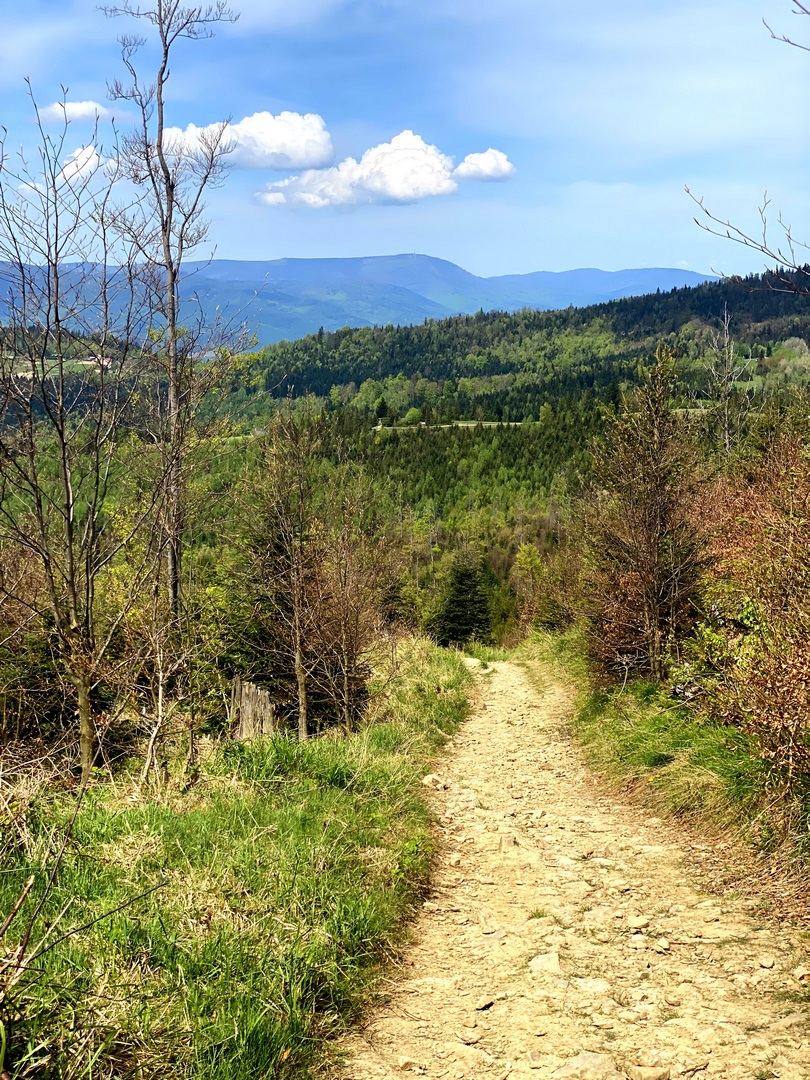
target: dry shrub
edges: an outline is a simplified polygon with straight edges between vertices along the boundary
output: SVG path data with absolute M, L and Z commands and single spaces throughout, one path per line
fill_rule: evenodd
M 62 836 L 61 831 L 55 829 L 53 835 L 32 826 L 31 819 L 38 802 L 62 788 L 74 786 L 75 781 L 70 772 L 70 757 L 63 743 L 52 746 L 16 743 L 4 746 L 0 759 L 0 860 L 12 851 L 23 853 L 27 858 L 45 857 L 59 846 Z
M 730 487 L 716 504 L 723 520 L 715 538 L 716 576 L 714 592 L 718 627 L 722 635 L 725 653 L 715 695 L 715 710 L 725 719 L 754 735 L 764 758 L 773 765 L 774 778 L 787 789 L 805 788 L 810 781 L 810 452 L 799 435 L 792 433 L 774 439 L 752 479 Z

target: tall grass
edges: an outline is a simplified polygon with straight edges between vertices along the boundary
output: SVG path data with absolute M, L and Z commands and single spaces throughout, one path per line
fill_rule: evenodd
M 133 782 L 98 784 L 87 793 L 35 931 L 36 959 L 0 1014 L 7 1037 L 6 1067 L 14 1080 L 29 1076 L 83 1080 L 164 1075 L 191 1080 L 252 1080 L 305 1075 L 322 1060 L 327 1036 L 350 1021 L 369 994 L 378 964 L 396 945 L 405 917 L 428 885 L 432 838 L 419 778 L 431 756 L 466 715 L 466 673 L 458 657 L 417 641 L 408 647 L 401 674 L 371 723 L 352 737 L 327 737 L 300 744 L 283 736 L 250 744 L 212 743 L 203 758 L 199 781 L 185 791 L 178 782 L 157 797 L 143 798 Z M 28 843 L 6 846 L 0 867 L 0 925 L 29 874 L 37 875 L 36 887 L 0 947 L 0 958 L 16 944 L 43 891 L 44 879 L 72 809 L 66 794 L 44 789 L 25 813 Z

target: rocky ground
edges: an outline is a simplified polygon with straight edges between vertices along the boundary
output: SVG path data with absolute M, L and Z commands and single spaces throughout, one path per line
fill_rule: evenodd
M 480 704 L 428 781 L 444 843 L 433 892 L 414 928 L 413 943 L 390 978 L 387 998 L 345 1042 L 339 1080 L 391 1080 L 406 1077 L 499 1080 L 674 1080 L 678 1078 L 744 1080 L 807 1080 L 810 1076 L 810 960 L 806 933 L 759 920 L 754 899 L 708 893 L 677 834 L 658 820 L 598 789 L 566 732 L 570 693 L 549 674 L 544 692 L 535 689 L 520 666 L 494 662 L 481 676 Z

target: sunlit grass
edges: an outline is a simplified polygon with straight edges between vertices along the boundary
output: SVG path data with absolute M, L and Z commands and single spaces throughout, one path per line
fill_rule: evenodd
M 695 711 L 667 696 L 656 684 L 640 678 L 621 687 L 599 687 L 593 684 L 580 638 L 574 630 L 566 635 L 536 633 L 523 650 L 525 656 L 556 667 L 561 676 L 577 686 L 576 706 L 572 719 L 572 731 L 583 747 L 588 763 L 608 780 L 640 793 L 647 802 L 659 811 L 697 820 L 710 828 L 743 827 L 756 816 L 766 770 L 751 740 L 737 729 L 708 720 Z
M 142 799 L 135 784 L 96 785 L 86 797 L 34 934 L 40 948 L 77 929 L 40 956 L 4 1010 L 10 1072 L 15 1078 L 38 1061 L 38 1078 L 171 1077 L 240 1080 L 304 1075 L 322 1059 L 327 1036 L 346 1025 L 369 995 L 377 965 L 396 945 L 406 916 L 428 886 L 432 840 L 419 779 L 432 755 L 465 716 L 467 674 L 459 657 L 416 642 L 408 648 L 400 677 L 378 705 L 375 720 L 351 738 L 327 737 L 300 744 L 284 736 L 251 744 L 211 743 L 205 748 L 199 781 L 186 791 L 178 781 L 154 798 Z M 37 874 L 37 887 L 0 950 L 15 946 L 31 912 L 71 808 L 68 797 L 43 791 L 28 808 L 28 827 L 37 844 L 6 849 L 0 868 L 0 924 L 30 873 Z M 95 925 L 76 929 L 109 912 Z

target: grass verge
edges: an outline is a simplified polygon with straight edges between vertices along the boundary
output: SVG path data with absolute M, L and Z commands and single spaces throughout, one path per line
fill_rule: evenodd
M 513 654 L 513 650 L 497 646 L 479 643 L 481 642 L 470 641 L 465 644 L 464 649 L 464 654 L 479 660 L 483 664 L 488 664 L 494 662 L 510 660 Z
M 596 686 L 584 658 L 584 647 L 574 630 L 564 634 L 535 633 L 519 652 L 531 673 L 534 660 L 550 665 L 577 688 L 573 729 L 591 767 L 613 783 L 641 794 L 646 802 L 660 812 L 695 820 L 704 827 L 719 831 L 728 828 L 747 830 L 757 842 L 767 841 L 767 828 L 758 810 L 767 772 L 752 740 L 735 728 L 709 721 L 665 695 L 655 683 L 638 679 L 622 687 L 602 688 Z
M 5 1043 L 4 1067 L 12 1079 L 106 1080 L 168 1075 L 179 1080 L 255 1080 L 309 1075 L 323 1058 L 324 1039 L 350 1021 L 369 994 L 376 968 L 395 946 L 405 918 L 428 886 L 431 851 L 430 824 L 419 781 L 427 763 L 466 715 L 468 676 L 459 657 L 417 641 L 407 648 L 401 673 L 374 722 L 352 737 L 326 737 L 303 744 L 281 737 L 248 744 L 215 743 L 202 758 L 200 780 L 185 790 L 178 784 L 153 797 L 143 798 L 134 782 L 98 783 L 85 796 L 49 894 L 43 888 L 73 809 L 68 795 L 45 787 L 21 805 L 8 800 L 14 827 L 0 846 L 0 927 L 31 874 L 36 885 L 0 944 L 0 1047 Z M 11 956 L 44 895 L 32 940 L 33 963 L 3 1000 L 3 956 Z

